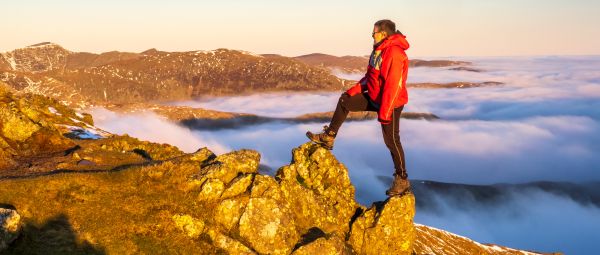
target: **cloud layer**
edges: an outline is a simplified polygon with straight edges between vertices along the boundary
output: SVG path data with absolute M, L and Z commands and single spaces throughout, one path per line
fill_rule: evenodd
M 600 226 L 600 208 L 593 206 L 583 206 L 568 198 L 556 195 L 536 189 L 531 189 L 527 191 L 516 193 L 506 190 L 508 198 L 504 203 L 483 206 L 475 203 L 468 204 L 469 197 L 449 197 L 454 194 L 444 194 L 438 193 L 431 202 L 436 204 L 438 210 L 418 210 L 415 218 L 415 222 L 440 228 L 461 235 L 469 237 L 479 242 L 499 244 L 515 248 L 545 252 L 562 252 L 566 254 L 589 254 L 596 250 L 600 237 L 596 234 Z M 450 202 L 456 199 L 463 199 L 460 207 Z
M 202 147 L 209 147 L 213 152 L 220 153 L 224 153 L 232 150 L 221 143 L 216 141 L 214 137 L 205 137 L 187 128 L 183 127 L 149 111 L 135 114 L 120 114 L 101 108 L 93 108 L 90 112 L 94 119 L 94 125 L 112 133 L 121 135 L 126 134 L 139 139 L 160 143 L 167 143 L 176 146 L 185 152 L 191 153 Z
M 217 110 L 221 111 L 247 113 L 251 113 L 263 116 L 276 117 L 294 117 L 308 113 L 331 111 L 336 105 L 338 97 L 341 93 L 311 93 L 301 92 L 299 93 L 271 93 L 237 96 L 209 98 L 204 98 L 194 101 L 185 101 L 168 103 L 169 105 L 186 106 Z

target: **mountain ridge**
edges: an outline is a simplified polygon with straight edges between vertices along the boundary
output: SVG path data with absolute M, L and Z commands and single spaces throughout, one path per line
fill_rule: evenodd
M 366 66 L 366 58 L 350 56 L 338 57 L 325 54 L 313 54 L 295 57 L 286 57 L 274 54 L 266 54 L 260 55 L 245 51 L 224 49 L 169 52 L 150 49 L 139 53 L 114 51 L 101 53 L 75 52 L 66 49 L 55 43 L 44 42 L 6 52 L 0 54 L 0 79 L 19 91 L 36 93 L 60 99 L 64 103 L 74 106 L 81 107 L 104 103 L 133 103 L 149 101 L 170 101 L 187 100 L 201 96 L 215 96 L 284 91 L 343 91 L 357 82 L 333 76 L 331 69 L 337 65 L 350 66 L 357 71 L 363 71 Z M 469 62 L 442 60 L 419 60 L 413 59 L 410 66 L 428 66 L 435 67 L 456 66 L 462 70 L 472 69 Z M 457 82 L 445 84 L 424 83 L 420 84 L 408 84 L 407 87 L 426 88 L 460 88 L 496 85 L 502 85 L 494 82 L 474 83 Z M 319 62 L 321 58 L 330 59 L 327 65 Z
M 142 53 L 132 53 L 112 51 L 99 54 L 69 51 L 56 44 L 45 43 L 38 46 L 21 48 L 2 54 L 0 65 L 0 79 L 18 90 L 26 89 L 27 92 L 38 92 L 62 99 L 67 103 L 74 105 L 104 102 L 120 103 L 163 100 L 167 101 L 187 99 L 203 95 L 228 95 L 249 92 L 280 91 L 298 90 L 307 91 L 324 91 L 341 90 L 350 85 L 347 81 L 334 76 L 324 69 L 307 65 L 291 58 L 279 57 L 265 57 L 244 51 L 221 49 L 209 51 L 164 52 L 156 50 L 149 50 Z

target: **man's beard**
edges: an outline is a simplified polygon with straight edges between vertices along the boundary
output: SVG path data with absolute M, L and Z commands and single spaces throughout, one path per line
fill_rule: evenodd
M 373 44 L 373 50 L 374 50 L 382 43 L 387 39 L 387 37 L 378 42 Z

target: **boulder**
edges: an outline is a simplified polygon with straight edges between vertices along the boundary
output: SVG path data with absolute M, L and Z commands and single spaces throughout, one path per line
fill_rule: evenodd
M 201 178 L 206 179 L 218 179 L 227 184 L 240 174 L 254 173 L 258 173 L 258 169 L 260 158 L 260 154 L 253 150 L 246 150 L 244 149 L 220 155 L 210 162 L 206 166 L 202 168 Z
M 311 228 L 316 227 L 327 233 L 333 233 L 343 238 L 350 227 L 348 223 L 358 206 L 354 199 L 355 189 L 351 183 L 347 170 L 343 164 L 337 161 L 331 152 L 318 145 L 308 142 L 292 150 L 292 160 L 289 165 L 281 167 L 277 172 L 276 177 L 279 181 L 281 192 L 285 201 L 289 204 L 299 231 L 304 234 Z
M 224 199 L 234 197 L 246 192 L 253 181 L 253 174 L 243 174 L 233 179 L 229 185 L 224 192 L 221 197 Z
M 409 193 L 405 195 L 392 197 L 383 202 L 379 202 L 375 203 L 369 208 L 357 216 L 352 224 L 348 242 L 358 254 L 362 254 L 371 255 L 371 254 L 382 255 L 388 254 L 392 255 L 412 254 L 415 237 L 415 228 L 413 222 L 413 218 L 415 214 L 415 196 Z
M 229 254 L 251 255 L 258 254 L 252 250 L 245 245 L 238 241 L 213 229 L 209 229 L 207 233 L 213 242 L 214 245 L 219 248 L 225 250 Z
M 221 180 L 217 179 L 208 179 L 202 184 L 200 194 L 198 195 L 198 199 L 202 201 L 212 201 L 214 200 L 219 199 L 225 188 L 224 184 Z
M 17 142 L 23 142 L 29 138 L 32 134 L 40 129 L 40 127 L 34 123 L 28 118 L 19 112 L 14 108 L 10 107 L 1 107 L 0 110 L 1 135 L 6 138 Z
M 263 175 L 256 175 L 253 183 L 250 188 L 251 190 L 250 197 L 255 198 L 263 197 L 266 198 L 270 198 L 279 201 L 283 201 L 283 195 L 278 183 L 275 179 L 269 176 Z
M 12 209 L 4 208 L 0 208 L 0 251 L 4 250 L 19 236 L 21 229 L 21 217 L 16 210 Z
M 411 194 L 401 197 L 396 197 L 375 204 L 372 208 L 367 209 L 354 202 L 354 190 L 344 165 L 337 161 L 330 151 L 311 143 L 306 143 L 293 150 L 291 164 L 279 168 L 275 178 L 257 172 L 260 156 L 256 152 L 249 150 L 242 150 L 224 154 L 208 161 L 195 178 L 195 185 L 200 185 L 199 198 L 204 201 L 213 201 L 208 206 L 214 205 L 212 220 L 208 220 L 209 236 L 218 247 L 232 253 L 291 254 L 372 254 L 383 248 L 385 254 L 403 254 L 411 250 L 414 237 L 414 231 L 412 219 L 414 215 L 414 198 Z
M 204 222 L 189 215 L 174 215 L 172 218 L 177 228 L 178 228 L 191 238 L 197 238 L 203 233 L 205 226 Z
M 218 156 L 208 161 L 202 169 L 198 176 L 189 181 L 189 190 L 201 183 L 201 190 L 199 196 L 199 200 L 207 200 L 205 201 L 215 200 L 220 198 L 224 199 L 236 196 L 246 191 L 253 180 L 253 174 L 258 173 L 258 168 L 260 159 L 260 155 L 257 151 L 243 149 Z
M 256 251 L 263 254 L 289 254 L 300 237 L 298 232 L 295 227 L 295 223 L 290 212 L 277 203 L 274 199 L 266 198 L 251 198 L 248 203 L 244 212 L 239 221 L 239 234 L 244 241 L 250 245 Z
M 240 219 L 246 208 L 249 199 L 245 198 L 238 199 L 228 199 L 224 200 L 218 205 L 216 209 L 214 218 L 216 223 L 217 223 L 227 232 L 231 231 L 238 227 L 238 223 Z

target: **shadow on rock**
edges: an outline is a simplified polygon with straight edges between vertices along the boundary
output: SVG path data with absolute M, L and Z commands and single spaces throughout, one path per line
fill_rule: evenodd
M 21 236 L 1 254 L 106 254 L 103 248 L 95 246 L 87 241 L 78 240 L 77 236 L 66 215 L 61 214 L 57 216 L 49 219 L 41 226 L 28 222 L 23 225 Z

